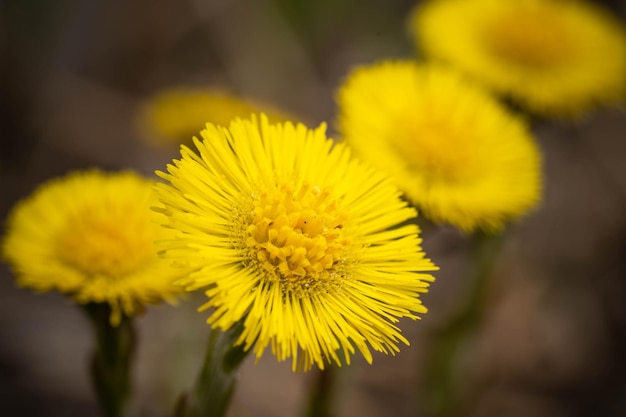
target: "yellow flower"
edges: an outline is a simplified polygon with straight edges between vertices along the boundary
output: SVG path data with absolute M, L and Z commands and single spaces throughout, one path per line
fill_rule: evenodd
M 626 33 L 621 24 L 600 8 L 580 1 L 537 0 L 433 0 L 416 8 L 410 20 L 410 28 L 419 46 L 427 56 L 451 63 L 500 93 L 506 94 L 535 113 L 550 116 L 576 116 L 599 104 L 615 102 L 622 99 L 626 91 Z
M 141 312 L 146 304 L 158 303 L 164 300 L 172 302 L 180 291 L 171 282 L 180 276 L 181 270 L 171 267 L 168 262 L 158 257 L 154 241 L 172 234 L 153 222 L 150 206 L 156 202 L 153 189 L 154 182 L 129 172 L 108 174 L 95 171 L 77 172 L 41 185 L 31 196 L 18 203 L 9 215 L 6 234 L 2 247 L 3 256 L 13 268 L 19 285 L 39 291 L 58 290 L 71 296 L 79 303 L 109 303 L 112 309 L 111 322 L 115 325 L 119 323 L 122 314 L 130 316 Z
M 181 159 L 168 166 L 169 173 L 158 173 L 172 185 L 157 185 L 164 211 L 164 224 L 181 232 L 178 238 L 166 243 L 165 254 L 196 271 L 178 282 L 189 290 L 205 287 L 209 300 L 203 309 L 214 309 L 208 320 L 213 327 L 226 330 L 242 320 L 244 329 L 237 342 L 260 357 L 268 344 L 280 362 L 291 357 L 293 370 L 309 370 L 314 363 L 323 369 L 325 360 L 341 365 L 341 350 L 347 364 L 357 348 L 369 363 L 373 360 L 369 349 L 395 354 L 399 341 L 409 344 L 395 324 L 400 317 L 418 318 L 416 314 L 426 312 L 419 298 L 434 278 L 424 272 L 437 269 L 420 250 L 417 225 L 403 224 L 417 214 L 400 199 L 398 190 L 380 173 L 352 159 L 347 148 L 326 138 L 324 125 L 314 130 L 290 123 L 271 125 L 264 115 L 259 123 L 254 115 L 252 120 L 234 120 L 228 129 L 209 124 L 201 133 L 204 141 L 194 140 L 198 154 L 183 146 Z
M 273 122 L 286 121 L 289 117 L 281 111 L 268 105 L 237 97 L 219 90 L 186 88 L 180 87 L 163 91 L 151 98 L 141 109 L 139 121 L 143 137 L 151 142 L 164 145 L 169 144 L 178 146 L 182 143 L 191 143 L 191 138 L 209 122 L 217 125 L 226 126 L 234 119 L 238 117 L 248 117 L 253 113 L 264 111 Z
M 505 221 L 523 214 L 537 203 L 540 192 L 540 155 L 525 125 L 506 111 L 495 99 L 482 90 L 468 83 L 454 72 L 435 65 L 426 66 L 410 62 L 384 62 L 376 65 L 355 69 L 338 92 L 340 128 L 345 140 L 363 157 L 389 173 L 412 202 L 421 207 L 425 215 L 434 221 L 451 223 L 466 231 L 482 228 L 488 231 L 494 231 L 502 227 Z

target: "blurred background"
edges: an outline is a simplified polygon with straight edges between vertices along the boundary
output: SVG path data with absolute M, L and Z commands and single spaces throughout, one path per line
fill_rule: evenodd
M 3 220 L 13 204 L 44 181 L 77 169 L 96 167 L 110 170 L 133 169 L 148 176 L 178 155 L 176 148 L 158 147 L 143 138 L 137 117 L 147 100 L 162 89 L 175 86 L 213 86 L 284 109 L 312 127 L 326 120 L 333 135 L 336 115 L 334 92 L 351 67 L 386 58 L 415 58 L 406 28 L 407 14 L 417 2 L 405 0 L 271 0 L 136 0 L 132 1 L 4 0 L 0 4 L 0 216 Z M 533 129 L 544 153 L 546 185 L 543 203 L 536 211 L 509 229 L 491 278 L 488 297 L 479 325 L 456 360 L 454 378 L 461 391 L 462 416 L 626 416 L 626 112 L 623 108 L 600 110 L 577 123 L 541 122 Z M 92 345 L 90 329 L 80 310 L 58 294 L 33 295 L 30 291 L 17 289 L 6 265 L 0 265 L 0 416 L 99 416 L 86 371 Z M 468 288 L 466 281 L 470 239 L 452 228 L 427 226 L 424 231 L 424 249 L 442 269 L 424 302 L 431 311 L 419 322 L 405 321 L 400 324 L 411 344 L 394 357 L 377 354 L 371 366 L 358 359 L 340 375 L 341 383 L 336 399 L 337 416 L 422 416 L 426 393 L 423 377 L 432 337 L 454 313 Z M 177 307 L 152 308 L 139 321 L 140 343 L 135 370 L 136 414 L 148 417 L 169 415 L 180 391 L 191 386 L 201 362 L 209 330 L 204 321 L 207 315 L 194 311 L 204 302 L 201 294 L 191 296 Z M 302 415 L 308 391 L 317 373 L 291 374 L 290 363 L 279 363 L 268 353 L 255 365 L 251 359 L 244 365 L 230 415 L 285 417 Z M 626 1 L 598 1 L 624 21 Z

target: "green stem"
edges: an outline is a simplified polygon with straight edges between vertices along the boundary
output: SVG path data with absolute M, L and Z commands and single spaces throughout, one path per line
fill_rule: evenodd
M 502 235 L 494 235 L 476 234 L 473 239 L 472 246 L 473 271 L 471 277 L 471 286 L 466 299 L 453 318 L 437 333 L 432 349 L 432 358 L 426 377 L 428 396 L 431 407 L 429 415 L 440 417 L 451 416 L 455 414 L 458 398 L 458 390 L 454 380 L 454 372 L 457 359 L 464 344 L 480 322 L 487 293 L 489 280 L 502 239 Z
M 175 411 L 175 417 L 222 417 L 226 415 L 237 380 L 237 371 L 248 353 L 242 345 L 233 346 L 243 329 L 243 324 L 240 322 L 227 331 L 222 331 L 215 329 L 211 331 L 204 363 L 195 385 L 189 396 L 183 396 L 179 402 Z
M 132 319 L 123 316 L 118 326 L 113 326 L 110 321 L 111 309 L 108 304 L 100 303 L 92 303 L 84 306 L 85 311 L 90 319 L 93 326 L 96 338 L 96 347 L 93 354 L 91 365 L 91 378 L 103 416 L 108 417 L 123 417 L 127 415 L 127 406 L 131 391 L 131 366 L 136 344 L 136 336 Z
M 307 417 L 331 417 L 336 414 L 332 412 L 333 406 L 335 389 L 338 369 L 331 365 L 330 365 L 323 370 L 318 371 L 312 387 Z

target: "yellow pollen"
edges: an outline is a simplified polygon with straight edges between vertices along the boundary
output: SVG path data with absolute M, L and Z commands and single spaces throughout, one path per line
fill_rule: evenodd
M 517 12 L 508 16 L 499 16 L 489 27 L 485 34 L 486 41 L 496 55 L 511 61 L 516 64 L 539 69 L 561 62 L 565 57 L 571 56 L 571 42 L 567 31 L 558 20 L 559 15 L 558 11 L 542 10 L 518 10 Z
M 269 281 L 280 283 L 284 290 L 301 294 L 322 290 L 327 291 L 340 285 L 345 275 L 342 265 L 346 248 L 350 245 L 351 239 L 345 236 L 344 226 L 346 214 L 332 197 L 331 192 L 309 184 L 295 185 L 288 183 L 282 183 L 274 190 L 261 192 L 255 196 L 249 223 L 245 231 L 246 236 L 245 240 L 248 260 L 262 271 Z
M 87 206 L 78 211 L 76 215 L 72 217 L 58 240 L 58 252 L 61 259 L 68 264 L 84 273 L 91 275 L 103 275 L 113 279 L 119 279 L 135 270 L 152 257 L 154 252 L 152 226 L 145 218 L 146 207 L 137 208 L 130 204 L 125 207 L 117 207 Z

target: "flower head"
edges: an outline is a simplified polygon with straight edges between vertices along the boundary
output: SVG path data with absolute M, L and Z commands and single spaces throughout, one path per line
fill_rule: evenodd
M 177 238 L 165 243 L 165 254 L 195 271 L 178 282 L 190 289 L 205 287 L 209 300 L 205 307 L 214 309 L 208 320 L 213 327 L 225 330 L 242 320 L 244 329 L 237 342 L 260 357 L 268 344 L 280 361 L 292 357 L 293 369 L 309 369 L 314 364 L 324 368 L 324 360 L 341 364 L 340 354 L 348 362 L 357 348 L 369 363 L 373 359 L 369 349 L 394 354 L 399 341 L 409 344 L 395 324 L 400 317 L 418 318 L 416 314 L 426 312 L 419 298 L 433 278 L 425 272 L 436 269 L 420 249 L 417 226 L 405 223 L 417 214 L 400 199 L 398 191 L 382 174 L 352 159 L 347 148 L 326 138 L 324 125 L 312 131 L 300 124 L 295 126 L 290 123 L 271 125 L 263 115 L 260 120 L 234 120 L 228 129 L 209 124 L 201 133 L 203 141 L 195 140 L 197 153 L 183 146 L 181 159 L 168 166 L 169 173 L 158 173 L 172 185 L 159 184 L 158 188 L 165 215 L 164 224 L 182 232 Z
M 188 143 L 190 138 L 203 128 L 207 121 L 216 125 L 227 126 L 232 119 L 239 117 L 248 117 L 253 113 L 264 111 L 272 121 L 283 121 L 289 118 L 285 113 L 267 104 L 262 104 L 214 89 L 186 88 L 179 87 L 163 91 L 151 98 L 141 109 L 139 122 L 145 138 L 157 144 L 171 144 L 178 147 L 181 143 Z
M 580 1 L 538 0 L 434 0 L 417 7 L 410 21 L 410 27 L 418 44 L 426 55 L 453 64 L 495 90 L 509 96 L 536 113 L 549 116 L 574 116 L 584 112 L 596 105 L 621 100 L 626 92 L 626 33 L 621 25 L 607 13 L 595 6 Z
M 500 229 L 505 221 L 520 216 L 536 204 L 540 193 L 540 160 L 539 153 L 528 131 L 523 123 L 505 110 L 495 99 L 482 90 L 470 84 L 456 73 L 442 67 L 408 62 L 386 62 L 353 70 L 338 93 L 340 131 L 344 138 L 364 159 L 369 160 L 388 172 L 412 202 L 419 206 L 427 217 L 435 221 L 451 223 L 467 231 L 482 228 L 488 231 Z
M 168 262 L 158 257 L 154 241 L 165 237 L 172 233 L 153 223 L 150 206 L 154 203 L 153 182 L 130 172 L 109 174 L 95 171 L 77 172 L 41 185 L 31 196 L 18 203 L 9 215 L 6 234 L 2 247 L 2 255 L 14 269 L 18 285 L 40 291 L 57 290 L 72 296 L 79 303 L 109 303 L 112 309 L 111 322 L 118 324 L 122 314 L 130 316 L 140 312 L 146 304 L 174 301 L 179 289 L 170 283 L 181 274 L 181 270 L 172 268 Z

